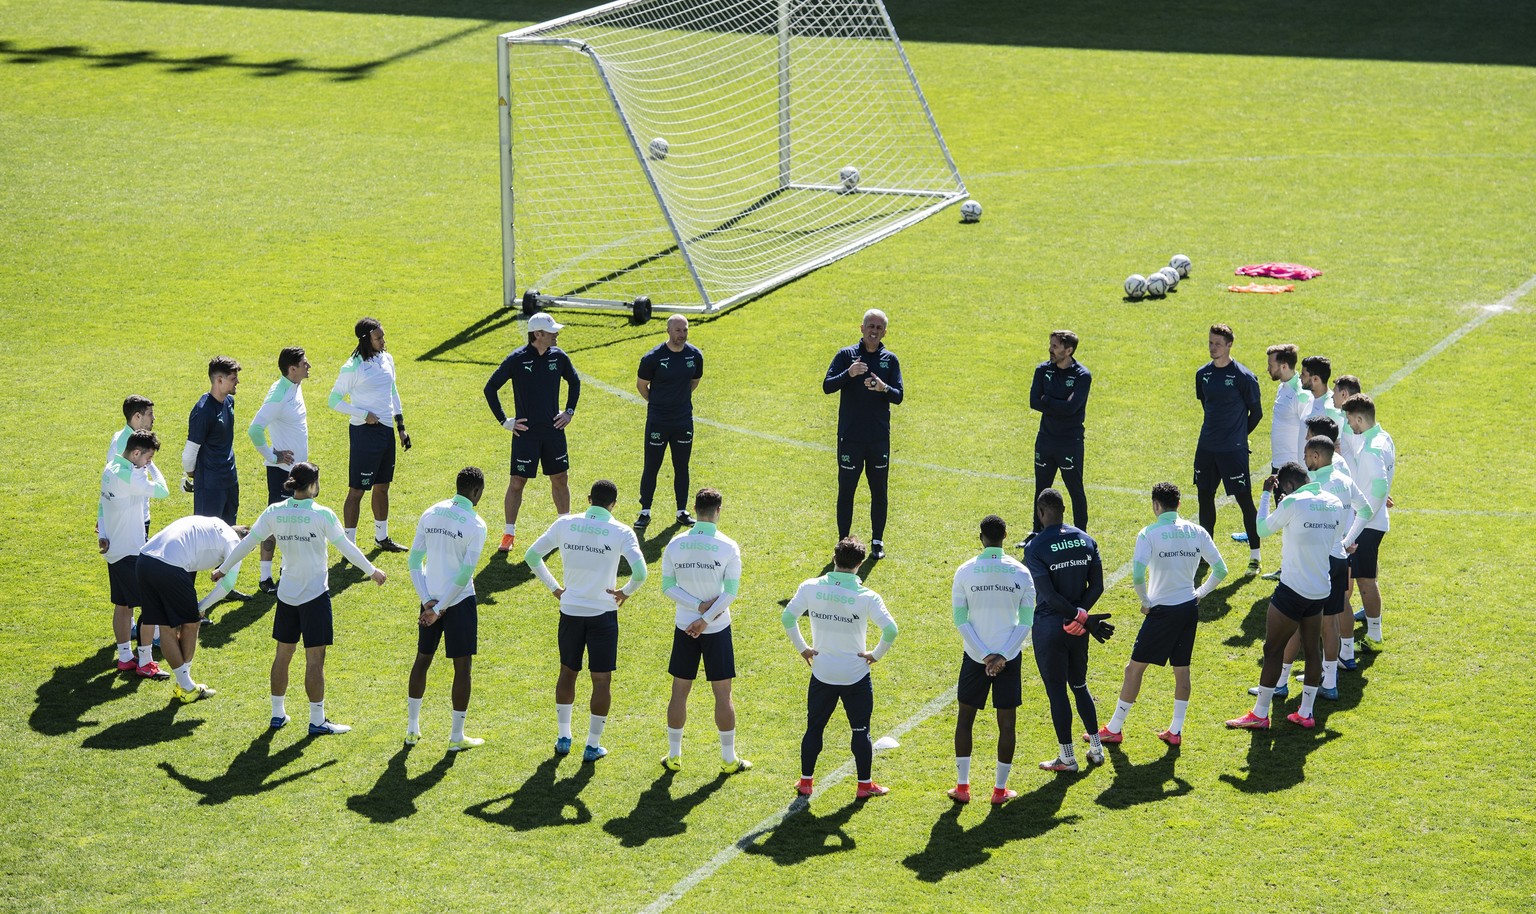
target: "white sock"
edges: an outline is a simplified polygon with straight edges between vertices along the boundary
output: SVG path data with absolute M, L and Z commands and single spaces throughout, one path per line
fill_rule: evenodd
M 260 561 L 260 580 L 271 580 L 273 571 L 273 562 L 270 560 Z
M 1325 661 L 1323 663 L 1323 671 L 1322 686 L 1325 688 L 1336 688 L 1339 663 L 1337 660 L 1333 661 Z
M 452 742 L 459 742 L 465 739 L 464 729 L 467 716 L 467 710 L 463 711 L 454 710 L 452 713 L 452 730 L 450 740 Z
M 1072 743 L 1065 743 L 1060 745 L 1059 759 L 1068 762 L 1075 762 L 1075 751 Z
M 1287 686 L 1290 677 L 1293 665 L 1292 663 L 1281 663 L 1279 675 L 1276 683 L 1276 687 Z
M 1250 548 L 1250 558 L 1253 560 L 1257 560 L 1261 559 L 1261 550 L 1257 548 Z
M 1091 750 L 1096 751 L 1102 751 L 1102 746 L 1097 731 L 1087 735 L 1089 736 L 1089 745 Z
M 142 642 L 137 651 L 138 661 L 141 667 L 153 662 L 153 646 L 151 641 L 146 640 Z
M 347 539 L 355 545 L 357 538 L 357 530 L 356 526 L 351 528 L 345 528 L 344 533 Z
M 970 777 L 971 757 L 956 757 L 957 777 L 957 785 L 969 785 L 970 781 Z
M 731 764 L 737 761 L 735 749 L 735 740 L 736 732 L 734 728 L 730 730 L 718 731 L 719 735 L 722 759 L 724 763 Z
M 1318 690 L 1318 686 L 1303 686 L 1303 695 L 1299 711 L 1300 715 L 1304 718 L 1313 717 L 1313 707 Z
M 572 720 L 573 704 L 556 704 L 558 729 L 558 737 L 568 739 L 572 738 Z
M 504 535 L 515 535 L 515 523 L 506 523 L 504 526 Z
M 285 705 L 285 696 L 281 695 L 271 695 L 271 716 L 274 718 L 281 718 L 286 716 Z
M 196 685 L 190 674 L 190 668 L 191 664 L 190 661 L 180 667 L 172 670 L 178 684 L 183 690 L 190 691 L 194 689 Z
M 1012 763 L 1007 763 L 999 762 L 997 767 L 995 787 L 1000 790 L 1005 788 L 1012 767 Z
M 1355 657 L 1355 640 L 1352 636 L 1348 638 L 1341 638 L 1339 654 L 1340 660 L 1353 660 Z
M 669 751 L 669 757 L 680 757 L 682 753 L 682 749 L 683 729 L 667 727 L 666 730 L 668 739 Z
M 651 512 L 650 508 L 643 508 L 639 512 L 640 516 L 649 516 Z
M 1271 706 L 1275 689 L 1272 687 L 1264 687 L 1261 685 L 1252 713 L 1257 717 L 1266 718 L 1269 716 Z
M 325 714 L 324 701 L 309 703 L 310 726 L 320 726 L 325 722 L 326 718 Z
M 1112 717 L 1107 726 L 1108 730 L 1115 733 L 1120 733 L 1123 729 L 1124 721 L 1135 703 L 1122 700 L 1117 700 L 1116 709 Z
M 606 722 L 606 716 L 600 716 L 595 714 L 590 716 L 589 731 L 586 745 L 595 747 L 600 745 L 601 736 Z
M 374 525 L 375 532 L 374 535 L 376 541 L 382 541 L 388 538 L 388 520 L 375 520 Z
M 1374 641 L 1382 641 L 1382 621 L 1380 616 L 1375 618 L 1367 617 L 1366 621 L 1367 629 L 1367 636 Z
M 118 662 L 126 662 L 132 660 L 134 656 L 130 642 L 117 643 Z
M 1173 714 L 1169 729 L 1173 733 L 1177 734 L 1181 733 L 1188 706 L 1188 700 L 1175 700 Z
M 419 698 L 407 698 L 408 713 L 408 732 L 415 733 L 420 733 L 420 725 L 419 721 L 421 708 L 423 699 Z

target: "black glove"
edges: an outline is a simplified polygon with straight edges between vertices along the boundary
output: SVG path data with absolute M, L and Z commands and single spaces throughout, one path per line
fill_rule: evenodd
M 1101 643 L 1105 642 L 1114 634 L 1115 626 L 1106 620 L 1112 616 L 1109 612 L 1102 614 L 1090 614 L 1085 626 L 1089 634 Z

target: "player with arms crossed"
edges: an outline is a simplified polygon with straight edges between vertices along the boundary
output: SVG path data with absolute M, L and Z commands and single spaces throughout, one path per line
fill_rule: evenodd
M 702 662 L 714 696 L 714 713 L 722 755 L 721 774 L 731 774 L 752 768 L 751 762 L 735 755 L 736 718 L 732 695 L 735 668 L 730 609 L 738 594 L 741 575 L 740 547 L 717 529 L 723 498 L 718 490 L 703 487 L 694 498 L 694 510 L 698 520 L 694 527 L 672 539 L 662 554 L 662 593 L 675 604 L 673 642 L 669 667 L 673 680 L 667 715 L 668 754 L 661 762 L 668 770 L 677 771 L 682 767 L 682 742 L 689 694 Z
M 1234 336 L 1231 328 L 1223 323 L 1210 326 L 1207 343 L 1211 361 L 1196 372 L 1195 392 L 1204 409 L 1204 417 L 1194 459 L 1194 477 L 1199 507 L 1199 523 L 1211 536 L 1215 537 L 1217 488 L 1220 484 L 1237 502 L 1242 512 L 1245 529 L 1244 536 L 1250 547 L 1249 574 L 1260 572 L 1260 540 L 1256 528 L 1256 511 L 1251 490 L 1248 437 L 1262 419 L 1259 382 L 1252 371 L 1230 357 Z
M 455 497 L 433 504 L 418 520 L 408 561 L 412 581 L 419 599 L 418 650 L 408 680 L 408 722 L 405 743 L 412 746 L 421 739 L 420 714 L 429 669 L 439 644 L 444 644 L 446 656 L 453 662 L 454 672 L 451 696 L 452 726 L 448 751 L 460 751 L 483 745 L 484 739 L 466 736 L 464 731 L 471 694 L 473 658 L 477 652 L 477 611 L 473 575 L 486 541 L 486 525 L 474 510 L 486 487 L 481 469 L 471 466 L 458 471 Z
M 350 358 L 342 367 L 328 398 L 330 407 L 349 416 L 349 490 L 343 506 L 343 518 L 347 537 L 355 542 L 363 494 L 371 490 L 371 502 L 375 523 L 374 539 L 377 547 L 385 552 L 405 552 L 405 548 L 391 539 L 388 532 L 389 492 L 396 466 L 396 435 L 402 449 L 409 451 L 413 443 L 406 430 L 393 357 L 386 349 L 384 329 L 378 320 L 366 316 L 355 324 L 354 331 L 357 343 Z M 393 416 L 395 433 L 385 422 Z
M 617 485 L 605 479 L 593 483 L 589 496 L 589 509 L 584 513 L 561 516 L 527 551 L 524 558 L 534 573 L 556 597 L 560 606 L 558 637 L 560 668 L 555 689 L 558 728 L 555 753 L 568 754 L 572 744 L 571 723 L 577 680 L 585 655 L 592 687 L 589 729 L 582 760 L 593 763 L 608 753 L 599 743 L 611 705 L 611 678 L 616 667 L 619 627 L 618 608 L 642 586 L 649 573 L 634 530 L 614 520 L 611 513 L 618 499 Z M 544 564 L 544 556 L 558 548 L 567 582 L 563 587 Z M 632 576 L 622 589 L 616 588 L 619 558 L 627 560 Z
M 553 502 L 559 516 L 570 512 L 568 447 L 564 430 L 573 419 L 580 393 L 581 383 L 567 354 L 556 345 L 562 325 L 544 311 L 528 318 L 528 344 L 513 351 L 494 372 L 483 391 L 492 414 L 501 425 L 512 433 L 510 478 L 504 499 L 505 527 L 497 551 L 510 552 L 515 541 L 515 527 L 527 481 L 537 476 L 540 466 L 550 481 Z M 498 391 L 511 381 L 516 416 L 508 417 L 502 407 Z M 563 378 L 567 389 L 565 409 L 558 410 L 559 385 Z
M 146 542 L 137 561 L 137 577 L 144 606 L 140 625 L 159 625 L 162 630 L 161 648 L 175 678 L 173 696 L 186 704 L 215 695 L 216 690 L 194 681 L 190 672 L 202 620 L 205 611 L 233 590 L 240 568 L 236 562 L 201 601 L 196 597 L 195 573 L 217 569 L 250 531 L 245 527 L 232 527 L 219 518 L 191 514 L 173 522 Z
M 347 539 L 334 511 L 314 503 L 320 489 L 320 471 L 314 464 L 301 461 L 294 464 L 283 489 L 290 496 L 264 510 L 249 533 L 211 575 L 217 582 L 257 546 L 273 540 L 282 551 L 284 572 L 277 588 L 277 605 L 273 620 L 273 638 L 277 645 L 271 672 L 271 729 L 281 728 L 290 721 L 284 707 L 290 666 L 301 636 L 305 647 L 305 685 L 310 711 L 308 733 L 311 737 L 347 733 L 352 727 L 330 721 L 325 712 L 325 661 L 327 649 L 335 640 L 328 580 L 328 544 L 334 544 L 349 561 L 380 585 L 385 584 L 386 573 L 373 567 L 353 542 Z
M 839 479 L 836 513 L 840 540 L 848 537 L 851 530 L 855 495 L 861 474 L 867 478 L 870 492 L 872 537 L 869 553 L 876 561 L 885 557 L 883 538 L 887 517 L 890 450 L 890 406 L 903 402 L 904 390 L 899 359 L 882 344 L 889 322 L 883 311 L 871 308 L 863 317 L 860 343 L 839 350 L 831 362 L 822 386 L 825 394 L 839 393 L 838 434 Z
M 1390 527 L 1388 512 L 1391 502 L 1391 488 L 1395 475 L 1395 445 L 1392 438 L 1377 421 L 1374 401 L 1368 395 L 1356 394 L 1344 402 L 1343 409 L 1349 426 L 1359 443 L 1354 465 L 1354 478 L 1367 503 L 1358 513 L 1345 538 L 1345 547 L 1350 553 L 1351 571 L 1359 590 L 1367 630 L 1366 637 L 1357 643 L 1366 651 L 1380 651 L 1382 647 L 1382 600 L 1377 577 L 1380 546 Z
M 1178 516 L 1181 494 L 1176 485 L 1165 481 L 1152 487 L 1151 506 L 1156 520 L 1138 533 L 1133 556 L 1133 580 L 1144 618 L 1127 664 L 1115 713 L 1098 734 L 1101 743 L 1122 743 L 1124 722 L 1137 699 L 1147 665 L 1171 665 L 1175 682 L 1173 715 L 1169 727 L 1157 736 L 1170 746 L 1179 746 L 1191 691 L 1190 664 L 1199 621 L 1199 601 L 1211 592 L 1229 572 L 1209 534 L 1203 528 Z M 1197 589 L 1193 583 L 1202 557 L 1211 567 L 1211 574 Z
M 851 728 L 851 747 L 857 774 L 856 800 L 886 795 L 889 790 L 872 779 L 873 744 L 869 734 L 873 709 L 873 692 L 870 666 L 885 656 L 897 636 L 898 627 L 879 594 L 863 586 L 856 574 L 868 553 L 858 540 L 847 536 L 836 545 L 833 558 L 834 571 L 802 583 L 780 617 L 792 644 L 812 670 L 807 692 L 807 728 L 801 743 L 801 776 L 796 788 L 801 796 L 812 795 L 815 764 L 823 746 L 824 730 L 840 701 Z M 872 651 L 867 648 L 866 629 L 871 623 L 881 630 L 880 640 Z M 801 615 L 810 615 L 812 642 L 807 645 L 797 623 Z
M 113 627 L 117 652 L 117 669 L 160 681 L 168 677 L 153 660 L 153 645 L 149 638 L 142 638 L 136 658 L 131 649 L 133 608 L 142 605 L 137 577 L 138 556 L 146 542 L 147 506 L 151 499 L 166 498 L 169 493 L 167 481 L 152 461 L 161 444 L 152 431 L 134 430 L 125 438 L 122 452 L 109 460 L 101 474 L 97 525 L 98 547 L 108 563 L 110 597 L 114 606 Z
M 1022 700 L 1020 649 L 1029 635 L 1035 600 L 1032 576 L 1022 563 L 1002 553 L 1008 527 L 999 515 L 989 515 L 980 522 L 981 553 L 962 564 L 955 573 L 952 591 L 953 616 L 964 646 L 958 684 L 958 712 L 954 739 L 958 782 L 947 794 L 959 804 L 970 801 L 970 776 L 974 724 L 978 711 L 985 708 L 989 692 L 995 705 L 998 728 L 997 771 L 991 803 L 999 806 L 1018 795 L 1007 787 L 1016 741 L 1016 711 Z
M 1084 417 L 1092 379 L 1089 370 L 1074 359 L 1079 337 L 1069 329 L 1051 332 L 1049 340 L 1049 359 L 1036 367 L 1030 393 L 1030 408 L 1042 413 L 1035 443 L 1036 499 L 1044 489 L 1053 485 L 1058 468 L 1072 503 L 1073 526 L 1086 531 L 1088 516 L 1087 499 L 1083 479 L 1084 441 Z M 1035 533 L 1041 529 L 1037 515 L 1033 527 Z
M 253 417 L 247 434 L 265 463 L 269 506 L 288 501 L 290 490 L 286 488 L 291 468 L 308 460 L 308 435 L 306 406 L 300 384 L 308 378 L 311 366 L 302 347 L 286 347 L 279 352 L 278 363 L 280 376 L 272 385 L 262 405 Z M 276 539 L 269 537 L 261 542 L 259 590 L 266 593 L 278 593 L 278 586 L 272 581 Z

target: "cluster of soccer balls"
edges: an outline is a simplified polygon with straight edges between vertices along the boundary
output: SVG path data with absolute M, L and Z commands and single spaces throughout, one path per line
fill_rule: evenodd
M 1148 276 L 1133 274 L 1125 280 L 1123 288 L 1128 299 L 1139 300 L 1144 297 L 1161 298 L 1169 291 L 1176 287 L 1181 279 L 1187 277 L 1191 268 L 1191 261 L 1186 255 L 1176 254 L 1170 260 L 1169 265 Z

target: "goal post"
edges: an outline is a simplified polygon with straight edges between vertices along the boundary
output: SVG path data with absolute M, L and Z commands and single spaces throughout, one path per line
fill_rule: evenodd
M 874 243 L 967 197 L 965 188 L 881 0 L 622 0 L 498 37 L 504 304 L 511 308 L 536 289 L 540 305 L 624 309 L 643 295 L 660 311 L 713 312 L 730 307 Z

